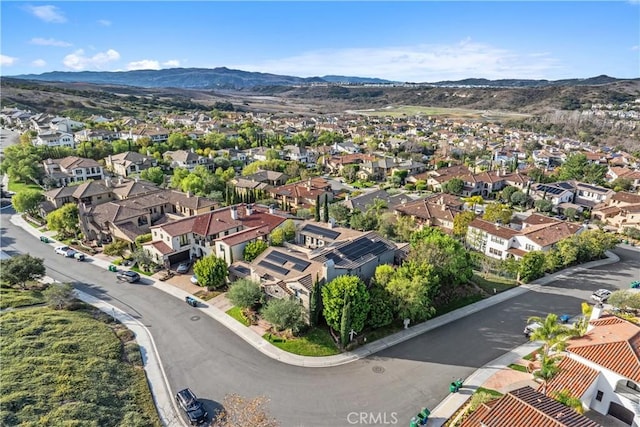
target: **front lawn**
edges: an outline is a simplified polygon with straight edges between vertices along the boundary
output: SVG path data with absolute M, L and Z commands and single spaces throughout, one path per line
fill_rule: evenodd
M 24 183 L 13 181 L 10 180 L 8 186 L 8 191 L 16 192 L 16 193 L 27 189 L 31 189 L 36 190 L 41 192 L 45 191 L 40 186 L 33 183 L 27 184 L 29 183 Z
M 473 278 L 470 280 L 484 290 L 487 294 L 492 295 L 495 293 L 499 293 L 517 286 L 517 282 L 515 280 L 502 277 L 490 274 L 485 277 L 481 275 L 474 271 Z
M 243 313 L 241 308 L 235 306 L 225 312 L 227 314 L 245 326 L 249 326 L 250 324 L 249 320 L 245 317 Z
M 36 304 L 44 303 L 46 299 L 45 298 L 40 290 L 24 290 L 5 287 L 0 287 L 0 309 L 11 307 L 15 308 L 28 306 Z
M 137 272 L 142 275 L 149 276 L 151 276 L 155 273 L 153 272 L 148 272 L 137 267 L 138 266 L 134 266 L 130 268 L 130 269 Z
M 36 308 L 4 313 L 0 317 L 0 357 L 2 364 L 0 375 L 3 391 L 0 397 L 0 425 L 11 426 L 24 425 L 37 426 L 161 426 L 157 414 L 144 371 L 139 364 L 133 361 L 137 347 L 133 342 L 124 344 L 108 324 L 110 317 L 90 308 L 78 311 L 54 310 L 47 308 Z
M 263 335 L 263 338 L 275 346 L 290 353 L 305 356 L 313 356 L 317 357 L 335 355 L 340 353 L 340 351 L 334 342 L 329 332 L 323 328 L 313 328 L 303 336 L 290 338 L 282 338 L 270 333 Z
M 528 372 L 526 367 L 522 365 L 516 364 L 510 364 L 508 367 L 511 369 L 522 372 L 526 373 Z

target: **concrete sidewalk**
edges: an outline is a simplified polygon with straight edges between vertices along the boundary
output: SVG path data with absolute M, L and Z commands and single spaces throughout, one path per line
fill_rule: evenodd
M 305 367 L 326 367 L 342 365 L 368 356 L 451 322 L 505 301 L 556 280 L 587 269 L 618 262 L 620 258 L 608 251 L 608 258 L 569 268 L 558 273 L 548 275 L 529 284 L 517 287 L 445 314 L 360 347 L 353 351 L 327 357 L 309 357 L 292 354 L 275 347 L 265 340 L 256 331 L 241 324 L 210 302 L 199 300 L 199 307 L 194 308 L 218 321 L 267 356 L 287 364 Z M 523 346 L 514 349 L 479 369 L 465 380 L 465 385 L 461 391 L 450 395 L 433 410 L 428 425 L 439 427 L 461 407 L 471 395 L 473 391 L 499 370 L 504 368 L 537 348 L 540 344 L 528 343 Z M 192 294 L 175 286 L 148 277 L 154 282 L 152 286 L 182 300 Z M 164 376 L 156 373 L 149 376 L 157 382 L 152 389 L 155 398 L 166 389 L 169 399 L 173 402 L 169 387 Z M 159 367 L 150 366 L 151 370 L 159 370 L 163 374 L 159 357 L 154 361 L 150 353 L 157 354 L 151 335 L 146 329 L 140 334 L 148 336 L 149 364 L 158 363 Z M 18 215 L 12 215 L 11 223 L 21 227 L 37 238 L 44 234 L 31 226 Z M 111 263 L 103 257 L 91 257 L 94 265 L 107 269 Z M 145 329 L 143 325 L 131 323 L 133 327 Z M 55 247 L 59 242 L 51 242 L 50 246 Z M 102 301 L 93 301 L 97 304 L 103 305 Z M 416 408 L 416 412 L 422 408 Z

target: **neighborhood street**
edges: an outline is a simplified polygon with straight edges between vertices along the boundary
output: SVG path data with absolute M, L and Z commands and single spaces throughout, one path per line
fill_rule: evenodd
M 60 281 L 72 283 L 76 288 L 102 299 L 134 316 L 148 328 L 154 338 L 172 390 L 189 387 L 201 397 L 210 413 L 227 393 L 235 392 L 248 397 L 265 394 L 270 400 L 270 411 L 285 426 L 350 426 L 355 418 L 352 413 L 382 414 L 389 422 L 397 420 L 397 425 L 408 425 L 410 418 L 423 407 L 433 408 L 449 393 L 448 386 L 454 378 L 465 378 L 481 366 L 526 341 L 522 331 L 528 317 L 535 315 L 545 316 L 548 312 L 579 314 L 581 301 L 589 301 L 590 294 L 598 288 L 625 289 L 631 281 L 640 279 L 640 252 L 633 248 L 619 248 L 615 250 L 621 262 L 572 275 L 451 323 L 367 358 L 337 367 L 325 368 L 302 368 L 281 363 L 265 356 L 207 315 L 201 316 L 183 301 L 145 284 L 145 278 L 139 284 L 119 283 L 112 272 L 91 265 L 91 260 L 81 263 L 56 255 L 49 245 L 44 245 L 8 220 L 14 212 L 10 207 L 1 213 L 1 248 L 9 254 L 26 253 L 45 259 L 48 275 Z

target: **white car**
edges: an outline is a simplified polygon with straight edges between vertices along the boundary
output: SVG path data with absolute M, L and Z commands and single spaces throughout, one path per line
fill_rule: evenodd
M 594 292 L 591 296 L 591 300 L 592 299 L 598 303 L 605 303 L 608 299 L 609 297 L 612 293 L 612 291 L 605 289 L 598 289 L 598 290 Z
M 534 332 L 542 326 L 541 324 L 537 322 L 533 322 L 533 323 L 528 324 L 525 328 L 523 332 L 526 337 L 529 338 L 533 333 Z
M 198 285 L 198 279 L 196 275 L 195 274 L 191 276 L 190 280 L 192 284 Z
M 75 254 L 77 252 L 68 246 L 59 246 L 55 248 L 55 253 L 60 255 L 64 255 L 66 257 L 73 257 Z

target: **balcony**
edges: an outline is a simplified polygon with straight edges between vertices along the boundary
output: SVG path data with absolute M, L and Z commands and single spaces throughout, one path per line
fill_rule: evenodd
M 640 404 L 640 385 L 634 383 L 634 382 L 626 380 L 621 380 L 617 382 L 615 389 L 615 393 L 635 403 L 636 404 Z

